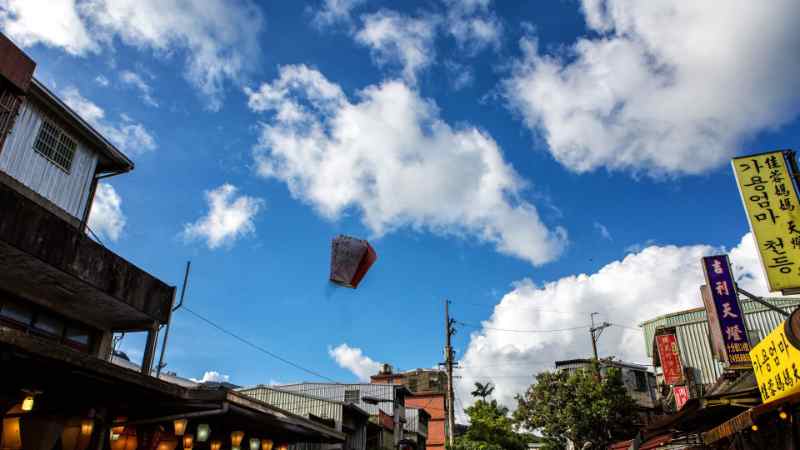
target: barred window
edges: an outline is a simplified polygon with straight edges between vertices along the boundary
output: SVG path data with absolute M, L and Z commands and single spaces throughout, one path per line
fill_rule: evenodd
M 360 390 L 345 390 L 344 402 L 347 403 L 359 403 L 360 401 Z
M 34 145 L 35 150 L 54 164 L 65 171 L 70 172 L 77 145 L 76 141 L 55 125 L 51 121 L 44 120 L 41 126 Z

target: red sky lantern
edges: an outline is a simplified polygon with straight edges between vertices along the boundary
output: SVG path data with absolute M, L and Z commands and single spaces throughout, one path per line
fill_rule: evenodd
M 330 281 L 334 283 L 345 287 L 356 288 L 367 272 L 377 259 L 377 254 L 367 241 L 343 235 L 339 235 L 333 239 L 332 243 L 331 260 Z

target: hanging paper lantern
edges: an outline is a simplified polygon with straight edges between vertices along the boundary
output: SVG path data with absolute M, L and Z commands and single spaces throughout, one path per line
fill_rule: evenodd
M 260 450 L 260 439 L 256 438 L 251 438 L 249 441 L 249 446 L 250 450 Z
M 338 235 L 332 242 L 330 281 L 334 283 L 345 287 L 356 288 L 367 272 L 377 259 L 377 254 L 367 241 L 343 235 Z
M 183 446 L 184 450 L 192 450 L 194 441 L 193 436 L 190 434 L 185 434 L 183 438 Z
M 268 439 L 263 439 L 261 442 L 261 450 L 272 450 L 273 448 L 273 441 Z
M 131 428 L 125 428 L 119 435 L 118 439 L 111 442 L 111 450 L 136 450 L 137 448 L 138 441 L 135 429 Z
M 79 421 L 73 420 L 69 421 L 61 433 L 62 446 L 63 450 L 86 450 L 90 444 L 93 428 L 93 421 L 88 419 Z
M 209 424 L 202 423 L 197 426 L 197 442 L 206 442 L 210 436 L 210 428 Z
M 22 443 L 20 425 L 20 417 L 15 417 L 13 418 L 4 418 L 2 422 L 3 426 L 2 431 L 2 441 L 3 449 L 16 450 L 22 450 Z
M 157 450 L 175 450 L 175 449 L 177 445 L 177 440 L 173 439 L 164 439 L 159 441 L 157 448 Z
M 184 418 L 180 419 L 178 419 L 174 420 L 174 434 L 177 436 L 182 436 L 185 432 L 187 426 L 188 420 Z
M 231 446 L 237 448 L 239 448 L 243 439 L 244 435 L 244 431 L 235 431 L 231 433 Z
M 217 440 L 212 440 L 210 444 L 210 449 L 213 450 L 220 450 L 221 446 L 221 441 Z
M 24 398 L 24 399 L 21 407 L 22 411 L 28 412 L 32 410 L 34 406 L 34 397 L 33 395 L 29 395 Z

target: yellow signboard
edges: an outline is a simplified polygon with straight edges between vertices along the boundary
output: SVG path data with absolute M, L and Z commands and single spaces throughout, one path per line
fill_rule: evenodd
M 763 403 L 767 403 L 787 396 L 796 392 L 800 392 L 800 350 L 791 345 L 785 334 L 785 322 L 782 323 L 760 342 L 750 351 L 750 356 Z
M 792 292 L 800 289 L 800 204 L 789 166 L 787 157 L 793 157 L 793 153 L 788 151 L 776 151 L 732 159 L 732 163 L 734 172 L 750 225 L 757 243 L 762 264 L 766 274 L 770 291 Z

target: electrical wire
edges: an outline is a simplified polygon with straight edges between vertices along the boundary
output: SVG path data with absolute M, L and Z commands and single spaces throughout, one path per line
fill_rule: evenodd
M 198 319 L 202 321 L 233 338 L 269 356 L 293 367 L 316 377 L 321 378 L 336 384 L 342 384 L 334 380 L 313 370 L 304 367 L 272 352 L 226 329 L 203 316 L 184 305 L 182 309 L 186 311 Z
M 489 327 L 458 321 L 455 322 L 458 324 L 479 329 L 495 331 L 509 332 L 524 333 L 544 333 L 559 332 L 579 330 L 583 329 L 584 330 L 588 329 L 591 326 L 588 324 L 574 327 L 558 329 L 536 330 L 507 329 Z
M 610 323 L 610 325 L 621 328 L 633 330 L 638 331 L 643 331 L 643 329 L 638 327 L 633 327 L 619 324 L 615 323 Z

